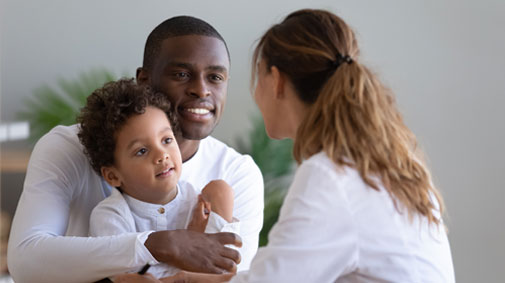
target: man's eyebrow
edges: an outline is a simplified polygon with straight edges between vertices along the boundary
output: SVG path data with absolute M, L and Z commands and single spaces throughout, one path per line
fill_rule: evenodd
M 173 61 L 167 64 L 168 67 L 177 67 L 187 69 L 194 69 L 194 64 L 182 62 Z M 205 68 L 205 70 L 215 71 L 219 72 L 226 73 L 228 72 L 228 68 L 224 67 L 226 66 L 218 65 L 210 65 Z
M 225 66 L 217 65 L 212 65 L 210 66 L 209 66 L 205 69 L 208 70 L 220 72 L 225 73 L 229 72 L 228 71 L 228 70 Z

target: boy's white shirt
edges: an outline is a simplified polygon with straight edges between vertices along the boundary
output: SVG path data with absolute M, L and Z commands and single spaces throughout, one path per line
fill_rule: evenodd
M 177 195 L 172 201 L 164 205 L 154 204 L 141 201 L 136 199 L 113 188 L 111 196 L 102 201 L 93 209 L 90 220 L 90 236 L 104 236 L 119 235 L 124 233 L 167 230 L 186 229 L 191 219 L 193 209 L 196 205 L 199 192 L 188 183 L 181 181 L 177 187 Z M 240 223 L 238 219 L 234 218 L 232 222 L 228 222 L 219 215 L 211 211 L 205 233 L 230 232 L 240 235 Z M 166 264 L 160 263 L 153 258 L 149 263 L 153 265 L 149 270 L 155 277 L 160 278 L 174 275 L 179 269 Z M 241 262 L 236 269 L 239 271 L 246 270 Z M 139 270 L 131 270 L 131 272 L 136 272 Z
M 83 152 L 83 148 L 77 137 L 78 126 L 57 126 L 37 142 L 30 159 L 23 189 L 13 221 L 8 248 L 8 259 L 9 271 L 16 282 L 85 282 L 93 281 L 141 267 L 152 258 L 144 243 L 150 232 L 128 233 L 121 235 L 93 238 L 87 236 L 89 232 L 89 220 L 92 209 L 111 193 L 111 188 L 99 175 L 94 172 Z M 243 244 L 241 255 L 243 266 L 248 267 L 257 249 L 263 218 L 263 181 L 260 170 L 249 156 L 239 154 L 221 142 L 211 137 L 201 140 L 199 150 L 189 161 L 184 163 L 180 180 L 186 181 L 200 191 L 210 180 L 223 179 L 234 189 L 234 208 L 233 215 L 241 221 L 241 232 Z

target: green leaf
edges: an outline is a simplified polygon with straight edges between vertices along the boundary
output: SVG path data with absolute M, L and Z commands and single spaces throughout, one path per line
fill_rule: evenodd
M 107 82 L 116 80 L 116 78 L 111 72 L 104 69 L 94 69 L 87 72 L 81 73 L 77 79 L 72 80 L 61 78 L 57 80 L 57 88 L 52 88 L 47 85 L 44 85 L 34 90 L 33 95 L 24 101 L 24 109 L 16 114 L 19 119 L 27 120 L 30 125 L 30 141 L 35 142 L 54 127 L 58 125 L 71 125 L 76 123 L 76 118 L 80 111 L 86 102 L 86 98 L 95 90 L 101 87 Z
M 259 167 L 263 175 L 264 179 L 265 195 L 264 222 L 263 227 L 260 233 L 260 246 L 266 245 L 268 241 L 268 234 L 273 225 L 277 222 L 280 208 L 282 204 L 287 191 L 288 186 L 291 179 L 295 164 L 292 155 L 292 150 L 293 144 L 291 140 L 274 140 L 269 138 L 266 132 L 262 117 L 258 115 L 251 118 L 253 122 L 253 127 L 248 136 L 248 140 L 238 139 L 236 143 L 239 152 L 250 155 Z

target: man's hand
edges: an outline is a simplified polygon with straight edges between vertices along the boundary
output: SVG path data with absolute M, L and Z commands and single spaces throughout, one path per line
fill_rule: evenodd
M 115 276 L 114 277 L 114 282 L 119 283 L 152 283 L 173 282 L 177 282 L 175 281 L 161 281 L 155 278 L 152 274 L 148 273 L 141 275 L 134 273 L 127 273 Z
M 206 234 L 188 230 L 171 230 L 169 231 L 160 231 L 151 233 L 145 243 L 145 245 L 151 253 L 158 261 L 167 263 L 184 270 L 198 272 L 221 274 L 227 272 L 236 273 L 236 264 L 240 263 L 240 255 L 238 251 L 224 246 L 225 244 L 231 244 L 241 248 L 242 242 L 239 236 L 233 233 L 226 233 Z
M 200 273 L 181 271 L 174 275 L 169 277 L 161 278 L 160 281 L 164 283 L 215 283 L 228 282 L 235 275 L 234 273 L 216 274 Z

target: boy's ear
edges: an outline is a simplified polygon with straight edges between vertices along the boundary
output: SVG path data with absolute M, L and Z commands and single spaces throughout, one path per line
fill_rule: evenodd
M 142 67 L 138 67 L 136 71 L 136 78 L 137 84 L 142 85 L 149 84 L 149 75 L 147 71 Z
M 120 187 L 122 182 L 121 183 L 121 179 L 117 171 L 114 167 L 105 167 L 105 166 L 101 168 L 101 174 L 108 184 L 114 187 Z
M 281 99 L 284 97 L 285 83 L 285 78 L 284 76 L 279 70 L 276 66 L 272 66 L 270 71 L 272 75 L 273 79 L 274 95 L 275 98 Z

